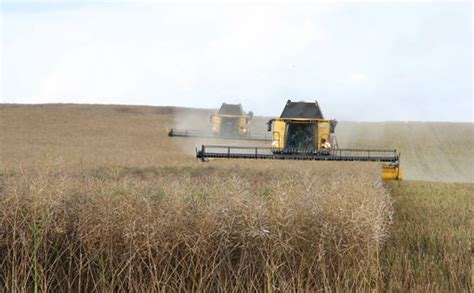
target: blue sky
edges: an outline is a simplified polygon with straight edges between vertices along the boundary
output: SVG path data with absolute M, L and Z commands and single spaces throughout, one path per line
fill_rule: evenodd
M 408 121 L 474 121 L 472 53 L 473 24 L 472 19 L 473 7 L 471 2 L 446 3 L 408 2 L 385 3 L 365 2 L 274 4 L 196 3 L 190 4 L 152 3 L 148 2 L 128 3 L 15 3 L 1 2 L 1 101 L 5 103 L 86 103 L 168 105 L 215 108 L 223 102 L 241 102 L 246 110 L 251 110 L 258 115 L 279 115 L 287 99 L 311 101 L 317 99 L 327 117 L 341 120 L 372 121 L 397 120 Z

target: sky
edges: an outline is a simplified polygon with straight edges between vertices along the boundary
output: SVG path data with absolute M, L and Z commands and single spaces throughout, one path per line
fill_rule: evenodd
M 218 108 L 222 102 L 241 103 L 245 110 L 252 110 L 256 115 L 279 116 L 288 98 L 294 101 L 318 101 L 326 118 L 360 121 L 460 121 L 474 122 L 472 23 L 473 2 L 353 2 L 281 2 L 277 4 L 254 1 L 245 3 L 225 2 L 92 2 L 1 2 L 1 54 L 0 103 L 73 103 L 163 105 L 209 108 Z

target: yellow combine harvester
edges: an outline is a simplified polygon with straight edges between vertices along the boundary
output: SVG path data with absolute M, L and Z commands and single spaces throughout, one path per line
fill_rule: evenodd
M 250 133 L 249 128 L 249 123 L 253 116 L 253 112 L 245 113 L 241 105 L 242 104 L 229 104 L 223 103 L 221 107 L 217 113 L 211 116 L 212 131 L 214 135 L 218 135 L 230 137 L 242 136 L 246 136 Z
M 294 102 L 288 101 L 280 117 L 268 121 L 268 131 L 272 133 L 272 147 L 254 147 L 232 146 L 202 145 L 201 150 L 196 150 L 196 157 L 203 160 L 207 158 L 229 158 L 299 160 L 338 161 L 357 161 L 382 162 L 383 171 L 382 178 L 388 180 L 398 180 L 402 178 L 401 169 L 399 165 L 400 155 L 397 150 L 375 149 L 343 149 L 339 148 L 335 134 L 336 120 L 330 120 L 324 119 L 318 103 Z
M 249 123 L 253 116 L 252 112 L 245 113 L 245 112 L 240 104 L 229 104 L 223 103 L 219 110 L 210 117 L 211 125 L 211 132 L 197 130 L 177 129 L 173 129 L 169 130 L 168 135 L 172 137 L 190 137 L 213 138 L 239 140 L 248 140 L 267 141 L 271 141 L 271 137 L 264 135 L 257 135 L 251 134 Z

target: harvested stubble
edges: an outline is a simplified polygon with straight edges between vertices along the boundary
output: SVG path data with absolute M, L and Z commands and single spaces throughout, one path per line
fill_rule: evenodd
M 331 164 L 264 162 L 252 167 L 230 163 L 212 164 L 203 167 L 111 168 L 84 170 L 45 166 L 40 169 L 1 175 L 0 203 L 2 207 L 0 217 L 0 290 L 15 291 L 38 289 L 43 291 L 149 291 L 174 290 L 209 291 L 285 291 L 356 290 L 380 288 L 379 250 L 385 239 L 392 214 L 391 202 L 379 179 L 379 167 L 370 165 L 349 163 Z

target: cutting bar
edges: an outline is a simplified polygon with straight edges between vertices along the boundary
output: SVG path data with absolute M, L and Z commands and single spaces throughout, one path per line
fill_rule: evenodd
M 235 136 L 225 135 L 217 135 L 211 132 L 201 131 L 197 130 L 177 129 L 170 129 L 168 132 L 168 136 L 173 137 L 194 137 L 198 138 L 219 139 L 235 140 L 258 141 L 271 141 L 272 139 L 271 137 L 266 135 L 250 134 L 239 135 Z
M 246 159 L 261 159 L 284 160 L 302 160 L 325 161 L 354 161 L 377 162 L 382 162 L 398 164 L 400 155 L 397 150 L 373 149 L 344 149 L 324 150 L 315 152 L 308 150 L 294 150 L 282 152 L 277 152 L 270 147 L 235 146 L 202 145 L 200 149 L 196 149 L 196 158 L 203 160 L 210 158 Z

